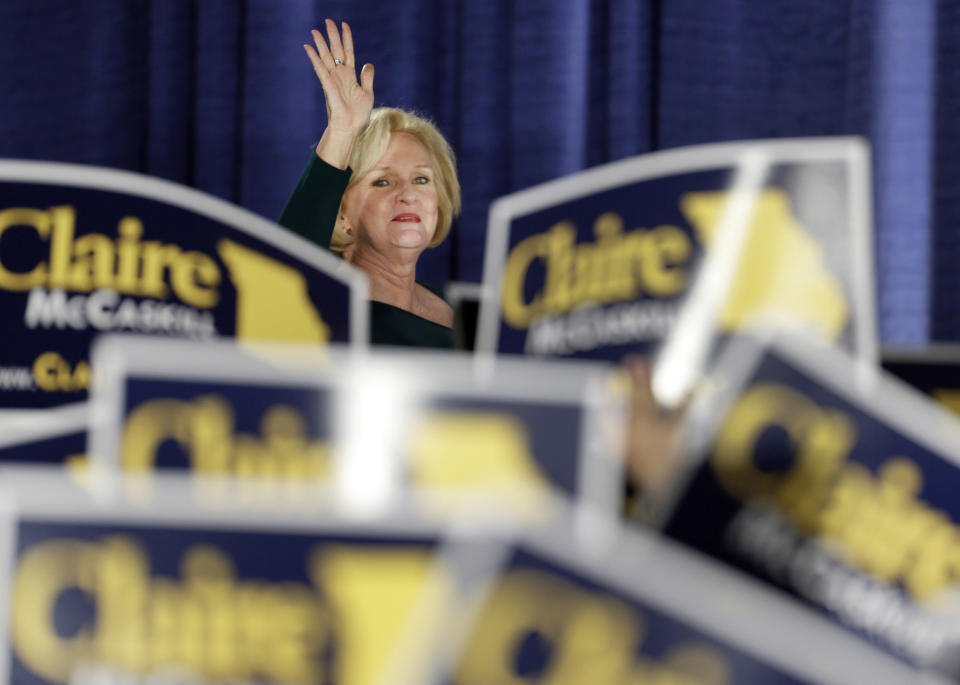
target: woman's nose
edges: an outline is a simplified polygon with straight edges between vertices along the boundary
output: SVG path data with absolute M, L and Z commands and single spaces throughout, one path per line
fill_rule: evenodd
M 397 200 L 404 203 L 409 203 L 414 199 L 415 195 L 413 184 L 409 183 L 403 183 L 398 187 Z

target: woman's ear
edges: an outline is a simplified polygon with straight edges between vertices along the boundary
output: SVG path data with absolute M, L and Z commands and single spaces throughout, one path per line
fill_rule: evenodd
M 352 237 L 354 234 L 353 227 L 347 217 L 345 212 L 342 211 L 339 216 L 338 223 L 344 232 L 348 235 Z

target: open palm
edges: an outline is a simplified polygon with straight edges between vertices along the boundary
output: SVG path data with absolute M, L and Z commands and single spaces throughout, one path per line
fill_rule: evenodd
M 356 74 L 353 40 L 351 29 L 346 22 L 342 22 L 342 38 L 334 21 L 327 19 L 325 23 L 327 32 L 327 42 L 318 29 L 311 31 L 315 47 L 305 44 L 304 48 L 324 91 L 328 116 L 328 128 L 334 131 L 357 135 L 368 124 L 374 101 L 374 67 L 371 63 L 364 64 L 358 81 Z

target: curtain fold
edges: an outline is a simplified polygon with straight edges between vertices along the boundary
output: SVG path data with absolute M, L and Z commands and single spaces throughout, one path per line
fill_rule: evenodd
M 195 93 L 192 103 L 192 115 L 195 121 L 194 132 L 194 183 L 197 188 L 223 198 L 233 199 L 240 196 L 239 152 L 243 142 L 243 32 L 245 27 L 243 6 L 235 0 L 205 0 L 196 6 L 195 23 Z
M 946 0 L 766 0 L 567 0 L 370 1 L 361 6 L 347 0 L 84 0 L 11 0 L 0 5 L 0 98 L 0 157 L 80 162 L 129 169 L 193 186 L 274 219 L 322 131 L 326 117 L 321 90 L 301 46 L 326 16 L 352 22 L 359 61 L 376 64 L 376 104 L 412 108 L 433 118 L 457 150 L 464 192 L 464 212 L 447 244 L 423 257 L 419 276 L 430 283 L 480 280 L 488 207 L 496 197 L 585 168 L 656 149 L 729 139 L 860 134 L 872 141 L 874 159 L 879 326 L 883 342 L 903 344 L 960 339 L 960 302 L 957 297 L 960 204 L 957 119 L 960 93 L 955 77 L 960 59 L 960 9 Z
M 931 263 L 932 152 L 935 138 L 934 111 L 937 76 L 934 61 L 936 45 L 936 9 L 934 0 L 916 0 L 908 6 L 895 0 L 884 0 L 876 5 L 872 28 L 874 60 L 871 83 L 871 111 L 869 135 L 874 140 L 883 142 L 874 148 L 875 215 L 878 281 L 878 317 L 882 338 L 892 345 L 919 345 L 938 334 L 931 325 L 932 286 Z
M 933 193 L 930 287 L 932 298 L 932 337 L 936 340 L 960 341 L 960 219 L 960 100 L 960 86 L 957 76 L 960 71 L 960 6 L 947 0 L 937 0 L 935 19 L 937 30 L 935 49 L 935 79 L 934 134 L 932 140 L 932 174 L 931 185 L 924 189 Z
M 146 45 L 147 61 L 144 77 L 146 98 L 146 148 L 145 171 L 151 175 L 191 185 L 195 185 L 194 162 L 195 127 L 194 106 L 197 90 L 196 85 L 197 65 L 195 60 L 196 40 L 194 8 L 189 0 L 169 0 L 149 3 Z M 111 38 L 104 36 L 104 43 L 109 44 Z

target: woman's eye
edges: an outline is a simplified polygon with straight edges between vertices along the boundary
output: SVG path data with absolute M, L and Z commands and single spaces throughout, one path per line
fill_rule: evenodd
M 423 176 L 419 176 L 414 179 L 414 184 L 426 184 L 430 182 L 430 178 Z
M 380 178 L 382 179 L 377 179 L 373 181 L 371 185 L 375 187 L 384 187 L 388 185 L 388 181 L 385 179 Z

